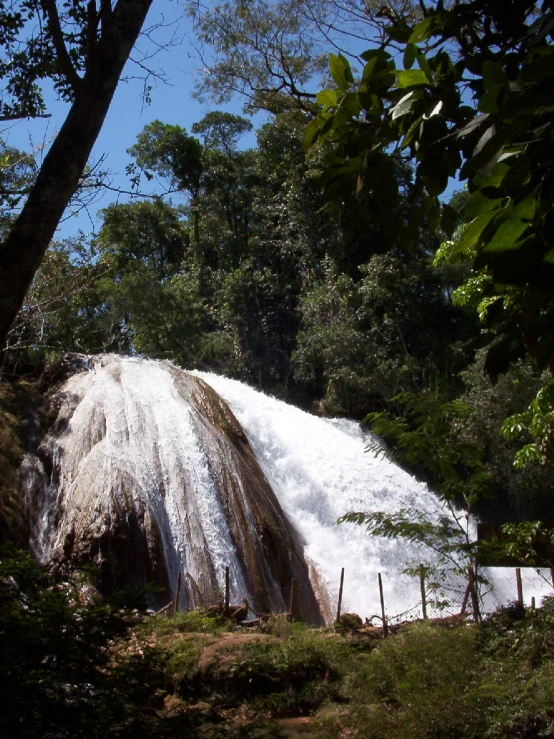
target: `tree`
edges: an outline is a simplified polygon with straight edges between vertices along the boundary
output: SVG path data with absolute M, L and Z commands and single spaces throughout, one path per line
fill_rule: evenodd
M 385 42 L 361 55 L 366 64 L 360 79 L 355 81 L 349 61 L 342 55 L 331 55 L 330 71 L 336 87 L 318 93 L 320 112 L 306 130 L 307 146 L 325 140 L 330 148 L 321 180 L 330 201 L 357 203 L 363 197 L 377 215 L 400 198 L 391 163 L 391 149 L 415 162 L 415 189 L 425 195 L 423 210 L 436 226 L 451 234 L 454 226 L 452 209 L 438 201 L 451 176 L 467 179 L 469 194 L 465 212 L 469 222 L 455 248 L 472 254 L 474 270 L 488 277 L 490 332 L 486 369 L 493 378 L 526 352 L 554 368 L 554 338 L 552 330 L 554 260 L 552 191 L 554 180 L 554 127 L 551 111 L 554 88 L 553 8 L 551 0 L 544 0 L 539 11 L 532 0 L 518 0 L 507 5 L 491 0 L 476 0 L 424 8 L 424 17 L 416 26 L 397 16 L 384 28 Z M 422 216 L 415 212 L 398 235 L 405 249 L 412 249 L 423 227 Z M 397 68 L 398 46 L 403 50 L 403 68 Z
M 14 4 L 0 13 L 3 31 L 0 40 L 3 56 L 0 72 L 6 80 L 4 98 L 0 105 L 0 111 L 4 118 L 33 117 L 44 113 L 44 103 L 38 81 L 49 78 L 62 98 L 72 104 L 64 123 L 43 161 L 20 213 L 0 244 L 0 342 L 2 346 L 66 207 L 79 184 L 93 146 L 100 131 L 123 69 L 143 25 L 152 0 L 118 0 L 113 7 L 109 0 L 102 0 L 98 8 L 95 3 L 76 0 L 58 7 L 55 0 L 33 0 Z
M 348 54 L 348 49 L 362 38 L 382 36 L 382 17 L 401 13 L 410 18 L 419 13 L 418 4 L 409 0 L 369 0 L 363 3 L 353 0 L 279 0 L 273 3 L 266 0 L 227 0 L 214 4 L 191 3 L 187 8 L 193 20 L 205 74 L 197 87 L 198 98 L 210 97 L 220 104 L 238 92 L 247 98 L 246 107 L 249 111 L 263 109 L 275 114 L 293 110 L 313 111 L 316 94 L 315 80 L 325 72 L 326 60 L 330 49 Z M 206 58 L 202 46 L 212 47 Z
M 91 352 L 98 351 L 111 344 L 112 325 L 106 327 L 106 313 L 101 295 L 103 281 L 114 274 L 113 266 L 99 255 L 94 245 L 81 234 L 78 238 L 52 242 L 25 297 L 24 303 L 8 333 L 3 357 L 4 365 L 15 370 L 35 361 L 40 362 L 48 352 L 64 351 Z
M 329 259 L 326 263 L 326 274 L 312 289 L 304 291 L 301 297 L 302 324 L 293 360 L 297 377 L 316 384 L 324 396 L 324 407 L 331 413 L 339 412 L 362 418 L 371 410 L 390 410 L 400 414 L 402 409 L 394 400 L 400 392 L 424 392 L 433 387 L 449 398 L 458 388 L 457 373 L 466 366 L 470 354 L 467 345 L 476 327 L 472 317 L 453 305 L 449 296 L 452 286 L 441 271 L 425 260 L 377 253 L 356 269 L 356 281 L 343 272 Z

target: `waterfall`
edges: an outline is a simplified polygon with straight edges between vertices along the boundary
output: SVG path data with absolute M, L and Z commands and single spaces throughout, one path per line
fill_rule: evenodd
M 368 536 L 363 527 L 346 523 L 335 525 L 336 520 L 349 511 L 381 511 L 393 513 L 403 508 L 417 508 L 432 520 L 446 513 L 441 504 L 428 488 L 384 456 L 367 452 L 368 443 L 376 440 L 357 423 L 344 419 L 322 419 L 248 387 L 242 383 L 212 374 L 196 372 L 226 400 L 247 434 L 257 458 L 285 512 L 305 542 L 305 555 L 319 577 L 319 581 L 331 604 L 337 603 L 341 568 L 346 568 L 342 610 L 366 614 L 380 613 L 377 574 L 381 572 L 388 612 L 397 614 L 409 610 L 419 602 L 419 585 L 402 571 L 407 563 L 425 561 L 430 552 L 401 541 Z
M 209 373 L 196 372 L 225 399 L 246 432 L 261 466 L 287 515 L 305 541 L 305 555 L 316 572 L 329 604 L 336 604 L 341 567 L 346 568 L 342 610 L 356 612 L 363 615 L 380 613 L 377 574 L 381 572 L 388 615 L 421 616 L 419 582 L 402 573 L 406 564 L 422 562 L 433 564 L 437 559 L 429 548 L 367 535 L 363 528 L 354 524 L 333 525 L 338 518 L 350 511 L 394 513 L 403 508 L 416 508 L 433 522 L 440 515 L 452 515 L 429 489 L 383 455 L 368 451 L 368 445 L 375 446 L 376 438 L 357 423 L 344 419 L 321 419 L 253 389 L 239 382 Z M 490 584 L 482 589 L 483 611 L 491 612 L 517 597 L 514 569 L 487 567 L 481 571 Z M 542 596 L 552 595 L 551 573 L 546 569 L 540 573 L 526 567 L 523 571 L 525 601 L 529 606 L 534 595 L 538 604 Z M 462 578 L 446 577 L 442 598 L 453 598 L 452 613 L 459 609 L 466 583 Z M 462 516 L 462 524 L 470 526 L 470 535 L 475 536 L 475 522 L 466 523 Z M 441 610 L 429 608 L 430 615 L 444 615 Z M 327 621 L 332 617 L 332 612 L 326 611 Z
M 230 566 L 231 598 L 236 602 L 245 595 L 256 610 L 284 611 L 293 577 L 303 588 L 303 599 L 295 606 L 299 616 L 314 623 L 321 623 L 321 613 L 311 586 L 301 545 L 255 459 L 241 427 L 224 402 L 204 382 L 166 363 L 104 355 L 92 358 L 64 383 L 51 400 L 56 419 L 38 446 L 26 459 L 21 475 L 30 518 L 31 545 L 42 562 L 60 564 L 75 561 L 97 565 L 101 589 L 108 592 L 114 588 L 145 586 L 152 581 L 161 589 L 160 603 L 174 597 L 179 572 L 184 585 L 179 606 L 183 608 L 207 605 L 221 599 L 226 567 Z
M 166 362 L 102 355 L 77 361 L 72 373 L 50 398 L 50 424 L 21 466 L 22 487 L 28 513 L 32 547 L 40 560 L 63 568 L 77 562 L 96 566 L 101 591 L 153 583 L 159 588 L 152 604 L 162 605 L 174 597 L 179 573 L 183 583 L 179 607 L 185 609 L 221 600 L 227 565 L 230 569 L 232 601 L 237 602 L 245 595 L 255 611 L 282 611 L 288 607 L 292 579 L 296 581 L 295 615 L 314 624 L 334 619 L 341 568 L 346 569 L 342 612 L 353 611 L 366 616 L 380 613 L 377 574 L 381 572 L 388 615 L 419 614 L 419 585 L 401 572 L 407 562 L 426 561 L 429 552 L 403 542 L 368 536 L 362 527 L 334 522 L 348 511 L 393 511 L 415 507 L 432 520 L 445 513 L 438 499 L 422 484 L 384 457 L 365 451 L 371 436 L 353 421 L 321 419 L 256 391 L 239 382 L 206 373 L 187 373 Z

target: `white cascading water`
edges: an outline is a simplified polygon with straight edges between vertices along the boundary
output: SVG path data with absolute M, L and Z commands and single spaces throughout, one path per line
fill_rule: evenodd
M 305 542 L 305 554 L 316 570 L 332 605 L 337 603 L 341 569 L 345 567 L 345 576 L 342 611 L 367 615 L 380 613 L 378 575 L 381 571 L 387 612 L 397 614 L 410 610 L 419 602 L 419 585 L 401 572 L 408 561 L 423 561 L 430 555 L 416 546 L 367 535 L 363 527 L 346 523 L 334 525 L 338 518 L 350 511 L 381 511 L 392 513 L 402 508 L 417 508 L 432 519 L 445 512 L 437 499 L 426 487 L 385 457 L 365 452 L 370 437 L 356 422 L 345 420 L 325 420 L 258 392 L 242 383 L 209 373 L 194 373 L 211 385 L 227 402 L 246 432 L 260 464 L 285 511 Z
M 381 511 L 392 513 L 404 508 L 416 508 L 431 519 L 446 513 L 429 489 L 384 457 L 366 452 L 369 436 L 354 421 L 321 419 L 256 391 L 242 383 L 208 373 L 193 372 L 223 398 L 246 433 L 255 456 L 273 491 L 269 489 L 234 419 L 196 378 L 166 363 L 107 355 L 89 359 L 87 369 L 71 376 L 58 393 L 59 417 L 35 455 L 30 455 L 22 469 L 29 507 L 34 510 L 33 547 L 45 562 L 63 558 L 70 547 L 73 556 L 106 556 L 106 540 L 116 569 L 138 552 L 153 573 L 165 570 L 169 593 L 173 592 L 179 571 L 195 585 L 181 601 L 182 607 L 203 603 L 222 587 L 225 565 L 231 565 L 231 596 L 236 602 L 244 595 L 267 593 L 272 608 L 284 608 L 291 577 L 307 583 L 307 572 L 296 540 L 273 497 L 273 492 L 300 539 L 324 617 L 331 622 L 337 602 L 341 569 L 346 568 L 341 612 L 355 612 L 365 617 L 380 613 L 377 573 L 381 573 L 388 616 L 421 615 L 419 584 L 401 572 L 407 562 L 429 562 L 429 551 L 407 543 L 369 536 L 361 526 L 334 523 L 348 511 Z M 525 599 L 552 591 L 526 572 Z M 515 599 L 515 582 L 509 590 L 498 589 L 490 606 Z M 299 586 L 304 589 L 308 611 L 317 610 L 309 583 Z M 513 573 L 492 573 L 497 582 Z M 131 543 L 115 551 L 122 538 Z M 145 533 L 136 535 L 138 520 Z
M 170 582 L 175 582 L 182 557 L 196 581 L 202 576 L 194 568 L 194 560 L 189 554 L 192 547 L 208 545 L 215 567 L 221 572 L 230 559 L 234 576 L 233 593 L 238 598 L 244 586 L 224 518 L 220 500 L 216 494 L 207 459 L 199 441 L 193 421 L 191 407 L 178 396 L 172 377 L 160 363 L 130 360 L 117 364 L 121 369 L 116 378 L 98 366 L 88 373 L 73 375 L 65 392 L 77 392 L 86 383 L 86 394 L 71 418 L 73 441 L 70 450 L 60 443 L 58 452 L 70 457 L 62 466 L 74 488 L 81 481 L 87 466 L 94 470 L 97 495 L 110 495 L 110 479 L 115 470 L 126 472 L 140 483 L 141 489 L 148 495 L 150 506 L 160 527 Z M 53 538 L 63 533 L 63 527 L 48 527 L 49 508 L 45 508 L 42 531 L 36 540 L 43 559 L 47 559 L 49 552 L 58 548 L 60 542 Z M 92 414 L 101 419 L 106 432 L 89 452 L 90 418 Z M 175 493 L 182 489 L 184 474 L 194 502 L 192 506 L 184 507 L 182 498 Z M 184 533 L 192 530 L 198 541 L 185 541 Z M 185 526 L 184 521 L 192 515 L 196 518 L 195 527 Z M 102 459 L 97 466 L 93 457 Z
M 419 582 L 401 573 L 407 562 L 433 562 L 434 554 L 427 548 L 368 535 L 362 527 L 352 524 L 334 525 L 336 520 L 349 511 L 381 511 L 392 513 L 404 508 L 416 508 L 431 519 L 447 513 L 437 498 L 428 488 L 383 456 L 367 451 L 368 443 L 375 439 L 353 421 L 321 419 L 259 392 L 237 381 L 209 373 L 195 372 L 217 391 L 227 403 L 245 430 L 258 459 L 283 508 L 304 539 L 306 556 L 313 563 L 328 593 L 331 605 L 337 602 L 341 567 L 346 568 L 342 610 L 366 615 L 380 613 L 377 573 L 381 571 L 387 612 L 392 616 L 406 613 L 413 617 L 421 616 Z M 513 569 L 487 568 L 483 573 L 491 582 L 491 590 L 485 595 L 485 609 L 490 611 L 507 602 L 516 599 L 516 583 Z M 545 570 L 539 575 L 529 568 L 523 571 L 525 601 L 530 604 L 532 596 L 552 595 L 550 576 Z M 459 612 L 459 598 L 447 612 Z M 463 590 L 465 583 L 461 582 L 456 585 Z

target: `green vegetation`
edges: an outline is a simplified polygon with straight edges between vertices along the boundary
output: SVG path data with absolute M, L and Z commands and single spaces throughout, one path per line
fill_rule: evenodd
M 24 542 L 16 478 L 37 390 L 24 376 L 54 384 L 60 356 L 66 351 L 140 353 L 237 377 L 323 414 L 364 418 L 387 443 L 393 457 L 432 487 L 449 504 L 508 525 L 509 551 L 533 563 L 535 534 L 551 542 L 554 518 L 553 141 L 553 3 L 549 0 L 418 2 L 325 3 L 308 0 L 227 0 L 215 11 L 193 6 L 199 40 L 215 48 L 211 72 L 199 92 L 223 102 L 236 89 L 248 95 L 247 112 L 266 111 L 271 115 L 249 150 L 240 145 L 253 123 L 241 116 L 213 110 L 190 129 L 154 120 L 131 147 L 130 183 L 134 190 L 155 177 L 167 187 L 164 197 L 107 206 L 99 234 L 48 245 L 65 206 L 87 173 L 86 160 L 103 120 L 122 65 L 151 2 L 120 0 L 115 10 L 103 3 L 100 15 L 76 0 L 59 12 L 54 1 L 15 3 L 1 10 L 4 90 L 0 110 L 3 118 L 44 115 L 39 81 L 50 80 L 63 99 L 75 103 L 71 118 L 40 165 L 7 145 L 0 150 L 0 334 L 2 341 L 0 392 L 0 537 Z M 551 601 L 528 615 L 509 608 L 482 624 L 448 629 L 417 623 L 381 642 L 344 625 L 339 636 L 277 621 L 259 638 L 246 639 L 197 613 L 168 619 L 145 617 L 85 598 L 82 581 L 55 582 L 27 557 L 6 550 L 0 557 L 0 628 L 5 704 L 0 733 L 21 736 L 279 736 L 278 717 L 314 713 L 313 736 L 452 739 L 511 739 L 554 735 L 554 609 Z M 445 521 L 428 522 L 409 510 L 390 515 L 344 512 L 377 535 L 400 536 L 474 558 L 473 542 Z M 356 60 L 334 50 L 327 65 L 335 31 L 374 43 Z M 454 176 L 465 189 L 446 203 L 443 195 Z M 330 76 L 318 94 L 308 86 L 328 65 Z M 38 15 L 42 20 L 37 39 L 25 35 Z
M 236 628 L 200 613 L 152 616 L 100 603 L 82 576 L 56 582 L 24 553 L 3 549 L 0 559 L 0 616 L 3 710 L 0 716 L 0 735 L 27 737 L 167 737 L 183 735 L 208 739 L 220 737 L 282 737 L 287 717 L 310 717 L 306 735 L 322 739 L 343 736 L 386 739 L 454 737 L 461 739 L 513 739 L 554 735 L 554 603 L 548 598 L 541 609 L 528 612 L 511 605 L 479 625 L 414 623 L 383 639 L 380 630 L 361 626 L 353 616 L 338 634 L 328 630 L 314 630 L 280 616 L 273 617 L 261 631 Z

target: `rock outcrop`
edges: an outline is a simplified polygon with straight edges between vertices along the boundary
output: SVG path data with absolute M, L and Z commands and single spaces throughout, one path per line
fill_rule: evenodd
M 300 542 L 257 463 L 244 432 L 224 401 L 203 381 L 163 362 L 104 355 L 83 360 L 52 398 L 54 420 L 46 434 L 27 457 L 20 472 L 28 512 L 32 548 L 43 562 L 93 564 L 98 570 L 100 591 L 155 584 L 159 592 L 151 598 L 161 606 L 173 597 L 179 572 L 183 582 L 179 606 L 184 609 L 205 605 L 220 599 L 225 566 L 231 566 L 231 598 L 249 597 L 256 611 L 285 611 L 292 578 L 299 583 L 302 595 L 295 604 L 296 616 L 312 623 L 321 623 L 321 614 L 310 581 Z

